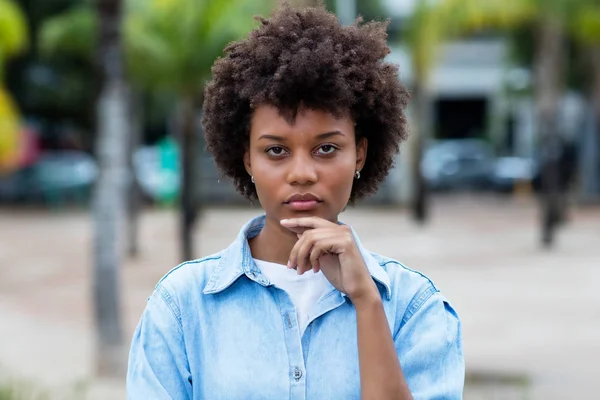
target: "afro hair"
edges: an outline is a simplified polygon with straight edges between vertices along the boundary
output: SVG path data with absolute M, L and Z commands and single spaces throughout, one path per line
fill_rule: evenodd
M 212 67 L 212 80 L 206 84 L 202 122 L 208 149 L 212 154 L 218 168 L 227 176 L 232 178 L 238 191 L 249 199 L 256 198 L 256 190 L 244 167 L 243 156 L 249 144 L 250 123 L 253 110 L 262 103 L 276 106 L 285 117 L 293 121 L 300 107 L 324 111 L 340 116 L 349 112 L 356 125 L 356 139 L 367 138 L 368 144 L 366 163 L 361 171 L 361 179 L 354 182 L 349 203 L 376 192 L 391 168 L 401 142 L 407 138 L 408 132 L 404 111 L 410 95 L 398 79 L 398 67 L 383 60 L 390 51 L 386 41 L 387 22 L 364 22 L 359 17 L 352 26 L 342 26 L 335 15 L 327 11 L 323 5 L 313 8 L 296 9 L 284 4 L 268 18 L 257 18 L 261 24 L 244 39 L 230 44 Z

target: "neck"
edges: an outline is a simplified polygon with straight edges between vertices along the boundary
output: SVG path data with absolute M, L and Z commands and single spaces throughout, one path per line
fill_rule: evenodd
M 290 253 L 298 239 L 296 234 L 281 226 L 279 222 L 267 216 L 264 227 L 258 235 L 249 240 L 249 244 L 253 258 L 284 265 L 288 262 Z

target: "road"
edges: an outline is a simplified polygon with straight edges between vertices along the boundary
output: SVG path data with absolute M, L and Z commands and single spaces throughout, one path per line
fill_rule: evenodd
M 540 249 L 537 206 L 527 199 L 436 198 L 430 224 L 421 228 L 414 225 L 405 211 L 385 208 L 359 208 L 346 210 L 341 219 L 354 227 L 364 245 L 372 251 L 393 257 L 429 276 L 451 301 L 461 316 L 467 368 L 472 379 L 464 399 L 517 399 L 526 389 L 528 398 L 550 400 L 555 399 L 596 398 L 600 390 L 598 361 L 600 354 L 600 208 L 575 209 L 558 237 L 558 246 L 549 252 Z M 91 223 L 89 215 L 82 211 L 57 212 L 29 210 L 0 209 L 0 366 L 13 376 L 34 379 L 37 385 L 55 390 L 69 389 L 76 385 L 87 385 L 90 398 L 124 398 L 123 381 L 100 381 L 92 379 L 94 325 L 91 313 Z M 169 210 L 145 210 L 141 220 L 141 257 L 126 261 L 122 269 L 122 300 L 126 340 L 130 338 L 149 294 L 161 276 L 178 263 L 177 216 Z M 195 235 L 200 257 L 218 251 L 233 240 L 240 226 L 260 209 L 206 209 Z

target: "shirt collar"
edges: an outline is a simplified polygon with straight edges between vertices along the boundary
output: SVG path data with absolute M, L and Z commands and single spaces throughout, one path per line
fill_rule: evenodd
M 217 265 L 211 275 L 208 282 L 204 288 L 203 293 L 210 294 L 218 293 L 226 289 L 244 274 L 250 279 L 266 287 L 268 282 L 262 275 L 259 269 L 253 261 L 248 241 L 248 239 L 257 235 L 262 229 L 265 223 L 265 214 L 252 219 L 241 229 L 235 241 L 226 249 L 221 253 L 221 257 Z M 386 271 L 381 267 L 379 263 L 361 244 L 354 230 L 352 230 L 355 240 L 368 269 L 373 279 L 385 289 L 386 297 L 389 301 L 391 297 L 390 279 Z

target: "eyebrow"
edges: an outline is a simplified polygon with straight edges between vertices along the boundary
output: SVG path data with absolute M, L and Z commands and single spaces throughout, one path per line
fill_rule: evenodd
M 330 138 L 330 137 L 339 135 L 344 136 L 344 134 L 340 131 L 336 130 L 334 131 L 322 133 L 318 135 L 317 136 L 318 139 L 325 139 Z M 274 135 L 268 134 L 264 134 L 259 137 L 258 140 L 264 139 L 266 140 L 281 141 L 285 141 L 285 138 L 281 136 Z

